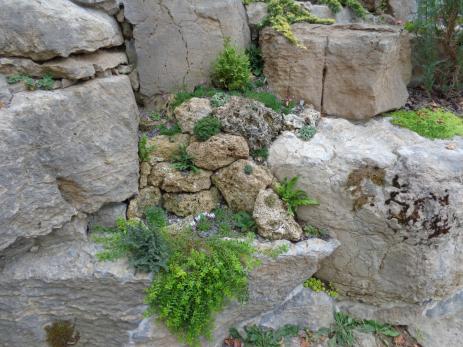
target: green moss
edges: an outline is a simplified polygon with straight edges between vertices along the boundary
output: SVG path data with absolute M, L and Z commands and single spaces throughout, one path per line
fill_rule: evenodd
M 424 108 L 417 111 L 400 110 L 389 114 L 392 118 L 392 124 L 407 128 L 415 132 L 424 137 L 432 139 L 448 139 L 457 136 L 463 136 L 463 119 L 450 112 L 443 109 L 437 109 L 433 110 Z
M 196 138 L 200 141 L 206 141 L 211 137 L 219 133 L 221 129 L 221 122 L 217 117 L 213 116 L 208 116 L 199 120 L 195 123 L 193 131 Z
M 338 296 L 338 294 L 333 285 L 330 282 L 327 287 L 322 281 L 316 278 L 312 277 L 310 278 L 304 282 L 304 287 L 309 288 L 314 291 L 317 292 L 324 292 L 330 296 L 334 298 Z
M 75 330 L 74 324 L 69 321 L 55 321 L 50 325 L 45 327 L 46 337 L 47 344 L 51 347 L 67 347 L 75 344 L 80 340 L 79 332 Z
M 169 107 L 173 110 L 185 102 L 195 97 L 200 98 L 211 97 L 218 93 L 222 93 L 224 92 L 218 89 L 202 86 L 197 86 L 192 93 L 184 90 L 176 93 L 174 98 L 172 102 L 170 103 Z

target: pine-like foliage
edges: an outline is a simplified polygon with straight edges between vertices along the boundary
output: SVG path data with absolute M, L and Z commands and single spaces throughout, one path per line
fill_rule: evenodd
M 427 91 L 436 90 L 446 95 L 460 92 L 463 87 L 463 0 L 420 0 L 419 4 L 418 17 L 414 22 L 407 24 L 406 28 L 411 31 L 417 33 L 417 42 L 415 52 L 415 57 L 422 70 L 423 80 L 422 82 Z
M 280 197 L 286 204 L 288 208 L 288 212 L 292 215 L 294 215 L 297 208 L 302 206 L 317 205 L 320 203 L 317 200 L 309 198 L 306 192 L 296 188 L 298 177 L 296 176 L 290 179 L 286 178 L 281 183 L 277 185 L 276 190 L 277 193 Z

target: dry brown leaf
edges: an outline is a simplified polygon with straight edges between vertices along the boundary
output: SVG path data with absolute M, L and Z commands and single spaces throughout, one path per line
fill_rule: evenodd
M 402 335 L 400 335 L 394 338 L 394 342 L 395 346 L 405 346 L 406 342 L 406 340 L 404 336 Z

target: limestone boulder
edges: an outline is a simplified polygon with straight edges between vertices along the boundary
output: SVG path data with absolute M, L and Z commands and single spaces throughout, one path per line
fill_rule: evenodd
M 211 186 L 211 178 L 212 173 L 213 172 L 199 169 L 197 173 L 191 172 L 182 172 L 177 170 L 170 165 L 168 167 L 164 166 L 165 170 L 163 175 L 161 187 L 163 191 L 176 193 L 183 192 L 192 192 L 190 193 L 198 192 L 202 190 L 208 190 Z
M 47 60 L 56 57 L 66 57 L 73 53 L 93 52 L 101 48 L 121 45 L 124 41 L 118 25 L 114 18 L 103 12 L 92 9 L 81 7 L 68 0 L 49 0 L 45 1 L 35 0 L 1 0 L 0 5 L 2 9 L 0 16 L 0 51 L 3 56 L 26 57 L 39 61 Z
M 21 92 L 14 95 L 8 107 L 0 108 L 0 203 L 3 207 L 0 212 L 0 250 L 20 239 L 45 235 L 61 227 L 79 212 L 94 213 L 107 203 L 124 201 L 137 193 L 138 187 L 138 160 L 137 145 L 138 111 L 128 77 L 118 76 L 93 80 L 76 86 L 54 91 Z
M 209 190 L 205 190 L 195 193 L 167 193 L 163 194 L 163 205 L 165 209 L 181 217 L 185 217 L 191 215 L 196 215 L 203 212 L 209 212 L 218 206 L 220 196 L 216 188 L 214 187 Z
M 106 205 L 105 205 L 98 211 L 94 214 L 89 216 L 88 219 L 89 229 L 91 230 L 97 226 L 108 227 L 114 227 L 115 223 L 118 218 L 122 218 L 126 219 L 127 209 L 127 203 L 111 203 Z
M 391 125 L 389 119 L 371 120 L 365 124 L 356 125 L 342 119 L 322 118 L 317 133 L 311 141 L 303 142 L 291 133 L 283 133 L 270 148 L 269 164 L 276 177 L 299 176 L 299 186 L 312 197 L 320 201 L 320 206 L 300 209 L 298 215 L 300 219 L 332 233 L 341 243 L 339 249 L 323 264 L 318 276 L 333 282 L 336 288 L 365 302 L 377 303 L 395 301 L 414 303 L 436 300 L 449 295 L 463 286 L 461 265 L 463 254 L 461 250 L 463 243 L 462 223 L 463 217 L 463 184 L 461 177 L 463 170 L 463 139 L 458 137 L 452 140 L 453 146 L 448 146 L 449 141 L 438 140 L 432 141 L 422 137 L 411 131 Z
M 193 135 L 193 130 L 196 122 L 201 119 L 211 114 L 212 110 L 211 104 L 209 99 L 205 98 L 192 98 L 176 108 L 175 111 L 175 117 L 179 124 L 182 131 Z
M 399 28 L 366 24 L 335 25 L 327 26 L 302 23 L 292 26 L 294 33 L 305 47 L 298 47 L 270 28 L 263 29 L 260 40 L 265 64 L 264 71 L 270 86 L 281 98 L 293 97 L 297 100 L 304 100 L 327 114 L 352 119 L 367 119 L 381 113 L 403 106 L 408 98 L 407 86 L 411 76 L 411 52 L 409 35 Z
M 297 241 L 301 239 L 303 232 L 301 226 L 295 221 L 293 216 L 289 214 L 287 208 L 275 192 L 271 189 L 263 189 L 258 194 L 255 203 L 253 214 L 253 216 L 256 222 L 258 234 L 264 238 L 274 240 L 285 239 L 293 241 Z
M 260 29 L 260 25 L 267 16 L 268 12 L 268 4 L 263 2 L 252 2 L 246 6 L 246 11 L 248 19 L 248 23 L 251 31 L 251 36 L 253 41 L 258 39 Z
M 223 131 L 232 134 L 241 136 L 248 140 L 249 147 L 253 150 L 268 147 L 282 128 L 283 122 L 283 117 L 279 114 L 257 101 L 241 97 L 237 97 L 233 96 L 228 103 L 221 107 L 217 108 L 214 112 L 215 116 L 221 121 Z
M 172 160 L 174 156 L 178 151 L 181 145 L 188 146 L 191 137 L 187 134 L 177 134 L 172 136 L 162 135 L 158 135 L 154 137 L 148 141 L 148 146 L 153 146 L 153 151 L 149 155 L 148 161 L 150 165 L 155 165 L 157 162 L 168 161 Z
M 159 205 L 161 201 L 161 192 L 159 188 L 150 186 L 140 190 L 138 196 L 131 200 L 128 207 L 127 214 L 127 218 L 131 219 L 134 218 L 142 218 L 144 215 L 147 208 L 154 206 Z
M 123 0 L 125 17 L 134 27 L 133 34 L 135 51 L 140 79 L 140 93 L 147 98 L 167 92 L 177 91 L 182 88 L 192 89 L 196 85 L 209 81 L 214 60 L 222 50 L 225 38 L 229 37 L 234 44 L 243 49 L 249 44 L 250 34 L 245 10 L 241 0 L 200 0 L 192 2 L 186 2 L 182 0 L 165 1 Z
M 406 21 L 413 20 L 417 13 L 418 7 L 418 0 L 389 0 L 388 3 L 393 16 L 398 19 L 404 22 Z
M 256 165 L 252 160 L 238 160 L 229 166 L 221 169 L 212 176 L 212 180 L 214 184 L 221 192 L 229 207 L 237 211 L 247 211 L 252 212 L 254 209 L 255 202 L 260 190 L 268 187 L 273 182 L 273 177 L 264 167 Z M 250 166 L 250 173 L 245 172 L 245 166 Z
M 92 8 L 101 9 L 107 12 L 111 15 L 115 15 L 119 10 L 119 6 L 120 0 L 70 0 L 73 2 L 79 5 Z
M 249 147 L 244 137 L 227 134 L 219 134 L 203 142 L 194 142 L 187 148 L 187 152 L 194 158 L 195 165 L 201 168 L 214 171 L 230 164 L 239 159 L 247 159 L 249 156 Z

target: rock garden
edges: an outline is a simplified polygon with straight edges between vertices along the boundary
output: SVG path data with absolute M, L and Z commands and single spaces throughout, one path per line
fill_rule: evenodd
M 0 279 L 0 347 L 124 346 L 139 347 L 426 347 L 461 346 L 463 339 L 463 110 L 463 1 L 271 0 L 0 0 Z

